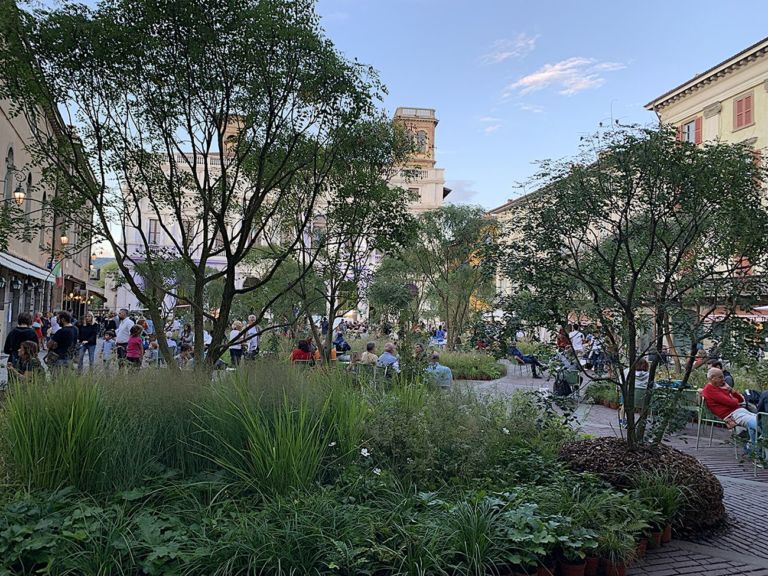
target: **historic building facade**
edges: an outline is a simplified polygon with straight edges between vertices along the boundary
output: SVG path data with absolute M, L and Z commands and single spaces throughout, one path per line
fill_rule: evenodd
M 22 115 L 13 116 L 10 111 L 11 102 L 0 99 L 0 183 L 4 210 L 14 207 L 15 218 L 25 218 L 33 231 L 23 239 L 17 236 L 10 239 L 6 250 L 0 252 L 0 338 L 4 338 L 20 312 L 43 312 L 49 310 L 68 309 L 77 314 L 83 313 L 91 295 L 100 293 L 100 289 L 89 281 L 90 257 L 90 245 L 80 239 L 81 230 L 67 220 L 65 214 L 40 218 L 43 208 L 56 196 L 57 191 L 41 185 L 41 168 L 34 167 L 26 145 L 32 137 L 32 130 Z M 50 119 L 46 122 L 58 122 L 58 129 L 63 129 L 59 118 Z M 57 262 L 61 262 L 61 269 L 54 269 Z
M 766 38 L 690 79 L 648 103 L 645 108 L 655 113 L 663 124 L 670 124 L 676 127 L 679 139 L 696 143 L 718 139 L 724 142 L 749 144 L 757 151 L 763 151 L 768 145 L 768 38 Z

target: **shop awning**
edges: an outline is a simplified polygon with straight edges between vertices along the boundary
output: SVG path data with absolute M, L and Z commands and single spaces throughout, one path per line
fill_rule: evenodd
M 28 276 L 52 283 L 56 280 L 52 275 L 49 270 L 40 267 L 13 256 L 4 252 L 0 252 L 0 266 L 7 268 L 23 276 Z

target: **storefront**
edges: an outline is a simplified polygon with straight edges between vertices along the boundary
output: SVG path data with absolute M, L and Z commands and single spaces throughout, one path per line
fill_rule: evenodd
M 0 337 L 3 343 L 8 332 L 15 324 L 19 314 L 24 311 L 33 314 L 37 312 L 43 312 L 49 308 L 52 288 L 54 280 L 49 271 L 19 258 L 0 252 L 0 311 L 2 311 L 0 325 Z

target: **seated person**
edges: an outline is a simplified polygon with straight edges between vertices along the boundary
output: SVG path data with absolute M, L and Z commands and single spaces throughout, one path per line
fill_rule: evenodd
M 429 359 L 426 352 L 424 347 L 421 343 L 417 343 L 414 347 L 414 358 L 416 362 L 421 363 L 427 363 Z
M 292 363 L 312 360 L 313 355 L 306 340 L 301 340 L 297 342 L 297 346 L 291 351 L 290 359 Z
M 190 369 L 194 367 L 194 363 L 193 348 L 190 344 L 182 344 L 180 348 L 180 352 L 175 358 L 176 361 L 180 369 Z
M 759 401 L 757 405 L 757 411 L 759 412 L 768 413 L 768 391 L 763 391 L 760 395 Z
M 710 368 L 707 374 L 708 378 L 707 384 L 700 393 L 710 411 L 720 419 L 725 420 L 730 417 L 736 424 L 747 428 L 751 444 L 745 445 L 744 451 L 747 453 L 756 440 L 757 426 L 757 420 L 756 415 L 740 405 L 744 402 L 742 395 L 732 389 L 726 384 L 722 370 L 715 368 Z
M 430 377 L 431 377 L 437 386 L 444 389 L 449 389 L 451 386 L 453 381 L 452 372 L 450 368 L 439 363 L 439 355 L 437 352 L 433 352 L 431 356 L 430 361 L 425 369 L 425 373 Z
M 722 370 L 726 384 L 731 388 L 735 386 L 733 377 L 728 370 L 724 369 L 722 361 L 718 359 L 711 359 L 708 363 L 710 368 L 717 368 Z
M 517 348 L 516 344 L 511 344 L 508 350 L 508 355 L 515 359 L 519 364 L 527 364 L 531 366 L 532 376 L 534 378 L 541 378 L 537 373 L 537 367 L 543 371 L 548 370 L 538 359 L 535 355 L 525 355 Z
M 330 351 L 329 360 L 333 361 L 337 360 L 337 353 L 335 347 L 332 347 Z M 316 349 L 314 352 L 313 357 L 316 361 L 322 360 L 322 355 L 320 350 Z M 325 348 L 325 342 L 321 345 Z
M 37 342 L 29 340 L 20 343 L 15 357 L 16 361 L 15 365 L 8 362 L 7 365 L 8 374 L 10 380 L 30 380 L 36 377 L 44 376 L 44 370 L 38 356 L 39 350 Z
M 337 353 L 343 353 L 351 350 L 351 347 L 345 339 L 343 334 L 341 330 L 338 330 L 334 339 L 333 343 L 336 349 Z
M 392 370 L 396 373 L 400 372 L 399 360 L 397 356 L 395 356 L 395 347 L 393 342 L 387 342 L 384 347 L 384 351 L 378 358 L 376 365 L 379 367 L 388 368 Z
M 378 357 L 375 353 L 375 342 L 368 342 L 366 345 L 366 351 L 362 353 L 358 363 L 362 365 L 374 365 L 378 362 Z

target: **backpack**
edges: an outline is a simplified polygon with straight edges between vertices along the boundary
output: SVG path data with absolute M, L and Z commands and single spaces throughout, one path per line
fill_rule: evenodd
M 565 371 L 559 370 L 555 378 L 555 381 L 553 385 L 553 394 L 556 396 L 566 397 L 571 395 L 573 391 L 565 376 Z
M 754 390 L 748 390 L 743 390 L 742 395 L 745 401 L 747 409 L 753 412 L 757 412 L 757 406 L 760 400 L 761 392 Z

